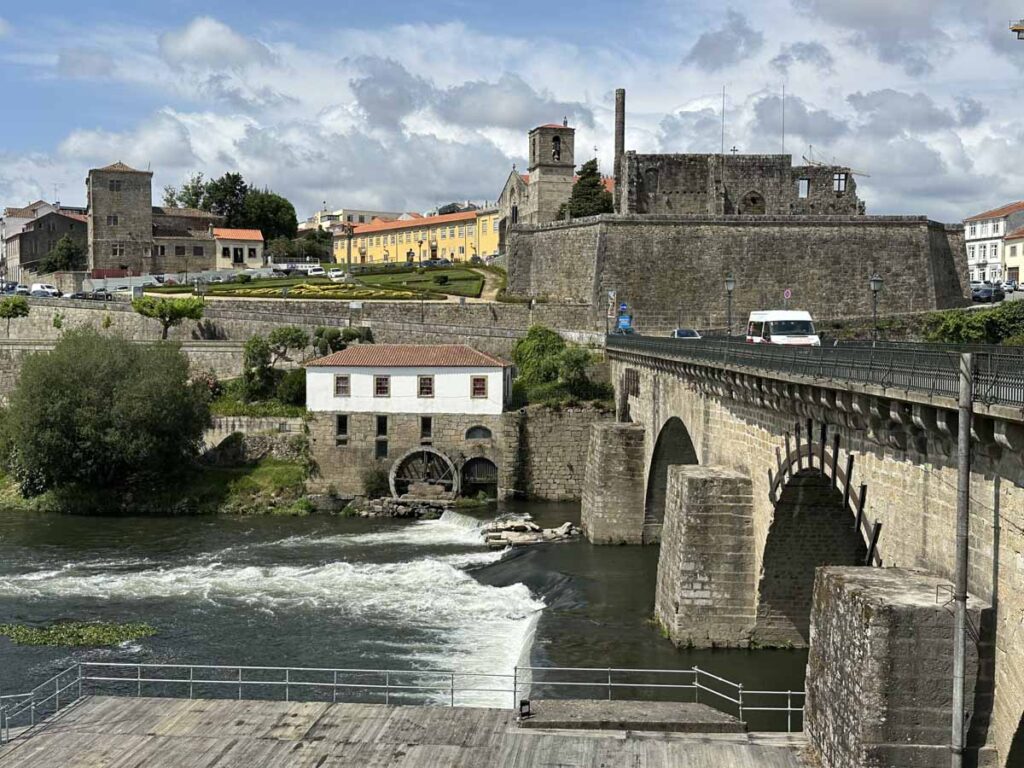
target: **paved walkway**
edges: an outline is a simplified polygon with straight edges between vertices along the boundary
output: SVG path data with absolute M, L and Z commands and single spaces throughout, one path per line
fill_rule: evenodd
M 799 756 L 803 743 L 800 737 L 781 734 L 683 734 L 531 729 L 519 729 L 508 710 L 293 702 L 87 697 L 30 735 L 0 749 L 0 765 L 24 768 L 95 766 L 114 768 L 368 768 L 806 768 Z

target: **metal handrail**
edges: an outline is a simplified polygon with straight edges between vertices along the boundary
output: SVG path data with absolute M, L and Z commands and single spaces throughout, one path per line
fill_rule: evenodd
M 620 353 L 718 367 L 751 368 L 768 372 L 800 376 L 836 384 L 864 384 L 956 400 L 959 390 L 959 352 L 973 350 L 976 366 L 974 400 L 980 403 L 1024 408 L 1024 353 L 990 345 L 940 345 L 890 342 L 868 343 L 858 342 L 812 347 L 743 343 L 742 339 L 711 339 L 693 340 L 627 335 L 609 335 L 605 341 L 609 354 Z
M 143 695 L 144 687 L 164 686 L 160 695 L 187 690 L 188 698 L 195 698 L 195 686 L 236 687 L 239 700 L 246 689 L 256 694 L 283 690 L 285 701 L 293 701 L 293 692 L 331 690 L 331 702 L 337 702 L 340 694 L 359 690 L 383 696 L 384 703 L 391 704 L 392 698 L 417 694 L 428 703 L 456 706 L 457 694 L 493 693 L 511 697 L 513 709 L 518 707 L 520 696 L 529 696 L 534 688 L 543 689 L 545 697 L 563 689 L 602 688 L 611 701 L 615 690 L 624 688 L 664 692 L 677 689 L 698 702 L 701 692 L 712 695 L 711 704 L 742 719 L 745 712 L 785 713 L 787 731 L 792 731 L 794 713 L 802 715 L 803 706 L 794 706 L 794 699 L 803 697 L 803 691 L 745 691 L 744 686 L 695 666 L 687 669 L 664 669 L 516 666 L 511 673 L 475 672 L 421 669 L 389 669 L 190 664 L 139 664 L 115 662 L 81 662 L 56 674 L 28 693 L 0 697 L 0 745 L 9 741 L 11 724 L 23 722 L 29 732 L 48 716 L 57 713 L 79 699 L 100 689 L 106 695 Z M 594 681 L 536 679 L 546 673 L 568 673 L 601 676 Z M 752 707 L 747 696 L 785 697 L 785 705 Z M 654 674 L 664 676 L 684 676 L 684 681 L 674 683 L 641 681 L 622 678 Z M 351 681 L 344 678 L 355 675 L 375 675 L 374 681 Z M 254 679 L 253 673 L 275 673 L 275 679 Z M 318 675 L 330 675 L 329 679 L 302 679 Z M 732 695 L 712 686 L 731 688 Z M 171 676 L 161 676 L 161 670 L 171 671 Z

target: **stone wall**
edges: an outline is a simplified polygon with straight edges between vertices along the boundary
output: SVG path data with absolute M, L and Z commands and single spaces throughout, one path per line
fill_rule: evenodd
M 552 300 L 588 303 L 593 307 L 589 325 L 603 327 L 607 291 L 615 290 L 619 301 L 628 302 L 640 331 L 659 334 L 679 324 L 708 328 L 725 328 L 727 316 L 724 276 L 732 272 L 736 281 L 732 311 L 734 327 L 741 327 L 750 311 L 781 307 L 784 289 L 794 292 L 788 306 L 810 311 L 817 319 L 872 315 L 872 296 L 866 280 L 876 271 L 886 281 L 879 297 L 879 314 L 939 309 L 967 304 L 966 256 L 961 225 L 941 225 L 921 217 L 836 216 L 660 216 L 604 215 L 587 219 L 514 229 L 509 240 L 509 292 L 521 296 L 546 296 Z
M 951 582 L 924 573 L 903 569 L 821 568 L 817 575 L 806 688 L 805 728 L 811 748 L 828 768 L 886 768 L 897 766 L 920 768 L 945 768 L 951 764 L 949 746 L 952 710 L 954 616 L 946 602 L 954 587 Z M 990 650 L 967 642 L 966 698 L 968 713 L 987 711 L 990 679 L 980 661 Z M 973 628 L 989 624 L 991 607 L 972 595 L 968 602 L 968 621 Z
M 792 442 L 796 425 L 810 418 L 828 424 L 830 458 L 832 436 L 841 438 L 836 463 L 841 472 L 851 454 L 854 458 L 853 495 L 862 483 L 868 485 L 862 536 L 877 522 L 883 524 L 875 560 L 883 565 L 922 569 L 945 579 L 954 578 L 957 470 L 953 402 L 900 403 L 905 394 L 891 389 L 881 397 L 830 391 L 825 383 L 812 386 L 730 374 L 728 378 L 700 377 L 700 367 L 690 366 L 685 373 L 658 371 L 611 353 L 612 381 L 623 382 L 626 370 L 635 371 L 637 395 L 628 396 L 628 414 L 642 428 L 644 463 L 649 463 L 661 428 L 674 416 L 682 420 L 690 433 L 700 464 L 724 467 L 743 473 L 753 482 L 753 532 L 756 582 L 750 584 L 751 594 L 760 601 L 759 585 L 784 571 L 772 570 L 783 558 L 766 559 L 767 543 L 777 515 L 768 473 L 778 474 L 776 450 L 785 455 L 788 433 Z M 1004 761 L 1024 716 L 1024 633 L 1018 631 L 1024 610 L 1024 568 L 1018 567 L 1024 547 L 1024 473 L 1020 459 L 1022 432 L 1018 414 L 977 413 L 972 452 L 969 582 L 971 592 L 995 605 L 995 700 L 988 740 Z M 645 480 L 641 475 L 634 494 L 642 494 Z M 856 512 L 847 511 L 851 527 Z
M 254 417 L 228 417 L 218 416 L 213 418 L 210 426 L 204 434 L 203 442 L 206 448 L 214 448 L 229 436 L 236 433 L 247 435 L 272 434 L 279 435 L 300 435 L 304 433 L 304 422 L 302 418 Z
M 644 428 L 632 424 L 610 423 L 593 424 L 589 441 L 581 508 L 581 527 L 590 542 L 601 544 L 641 544 L 644 513 L 643 477 L 645 469 Z
M 589 406 L 570 407 L 562 409 L 553 409 L 542 406 L 533 406 L 504 414 L 503 436 L 503 464 L 507 465 L 508 495 L 556 501 L 581 499 L 592 425 L 612 420 L 612 415 Z
M 181 343 L 181 350 L 188 358 L 193 371 L 208 371 L 213 373 L 219 378 L 232 378 L 241 375 L 243 358 L 243 344 L 236 342 L 199 341 Z M 25 357 L 32 353 L 49 351 L 56 344 L 55 340 L 26 341 L 0 339 L 0 404 L 5 403 L 8 396 L 17 383 Z
M 707 647 L 717 644 L 739 645 L 748 641 L 754 620 L 752 592 L 755 570 L 752 524 L 752 486 L 749 477 L 730 469 L 677 464 L 669 469 L 667 493 L 667 513 L 661 536 L 662 554 L 659 560 L 654 614 L 673 642 L 684 646 Z
M 351 309 L 348 302 L 305 300 L 226 300 L 208 299 L 204 319 L 198 322 L 188 321 L 170 331 L 171 340 L 230 340 L 243 342 L 255 334 L 266 334 L 280 325 L 301 325 L 310 331 L 317 326 L 365 326 L 372 329 L 378 343 L 465 343 L 485 352 L 509 358 L 513 345 L 534 324 L 542 324 L 559 330 L 578 343 L 598 343 L 601 337 L 589 319 L 590 308 L 582 305 L 537 303 L 533 308 L 526 304 L 425 302 L 363 302 L 361 309 Z M 32 309 L 28 317 L 11 321 L 9 338 L 27 340 L 55 339 L 60 332 L 52 326 L 53 313 L 59 311 L 64 315 L 64 329 L 88 324 L 99 329 L 105 322 L 112 332 L 137 340 L 157 339 L 160 335 L 160 323 L 135 314 L 128 301 L 94 302 L 90 301 L 29 299 Z

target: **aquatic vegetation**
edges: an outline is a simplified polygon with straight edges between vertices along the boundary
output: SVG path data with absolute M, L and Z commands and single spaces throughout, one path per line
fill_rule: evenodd
M 75 646 L 110 646 L 155 635 L 157 630 L 149 624 L 140 623 L 75 622 L 61 622 L 42 627 L 12 624 L 0 624 L 0 635 L 5 636 L 15 643 L 20 645 Z

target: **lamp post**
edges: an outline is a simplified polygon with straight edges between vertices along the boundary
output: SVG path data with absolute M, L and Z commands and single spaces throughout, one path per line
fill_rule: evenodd
M 424 239 L 418 239 L 418 262 L 417 266 L 420 267 L 422 266 L 422 262 L 423 248 Z
M 873 341 L 878 339 L 878 318 L 877 314 L 878 302 L 878 295 L 883 285 L 883 279 L 875 272 L 869 279 L 869 287 L 872 292 L 873 320 Z
M 735 279 L 730 272 L 725 279 L 725 287 L 727 294 L 727 335 L 732 336 L 732 301 L 734 289 L 736 284 Z

